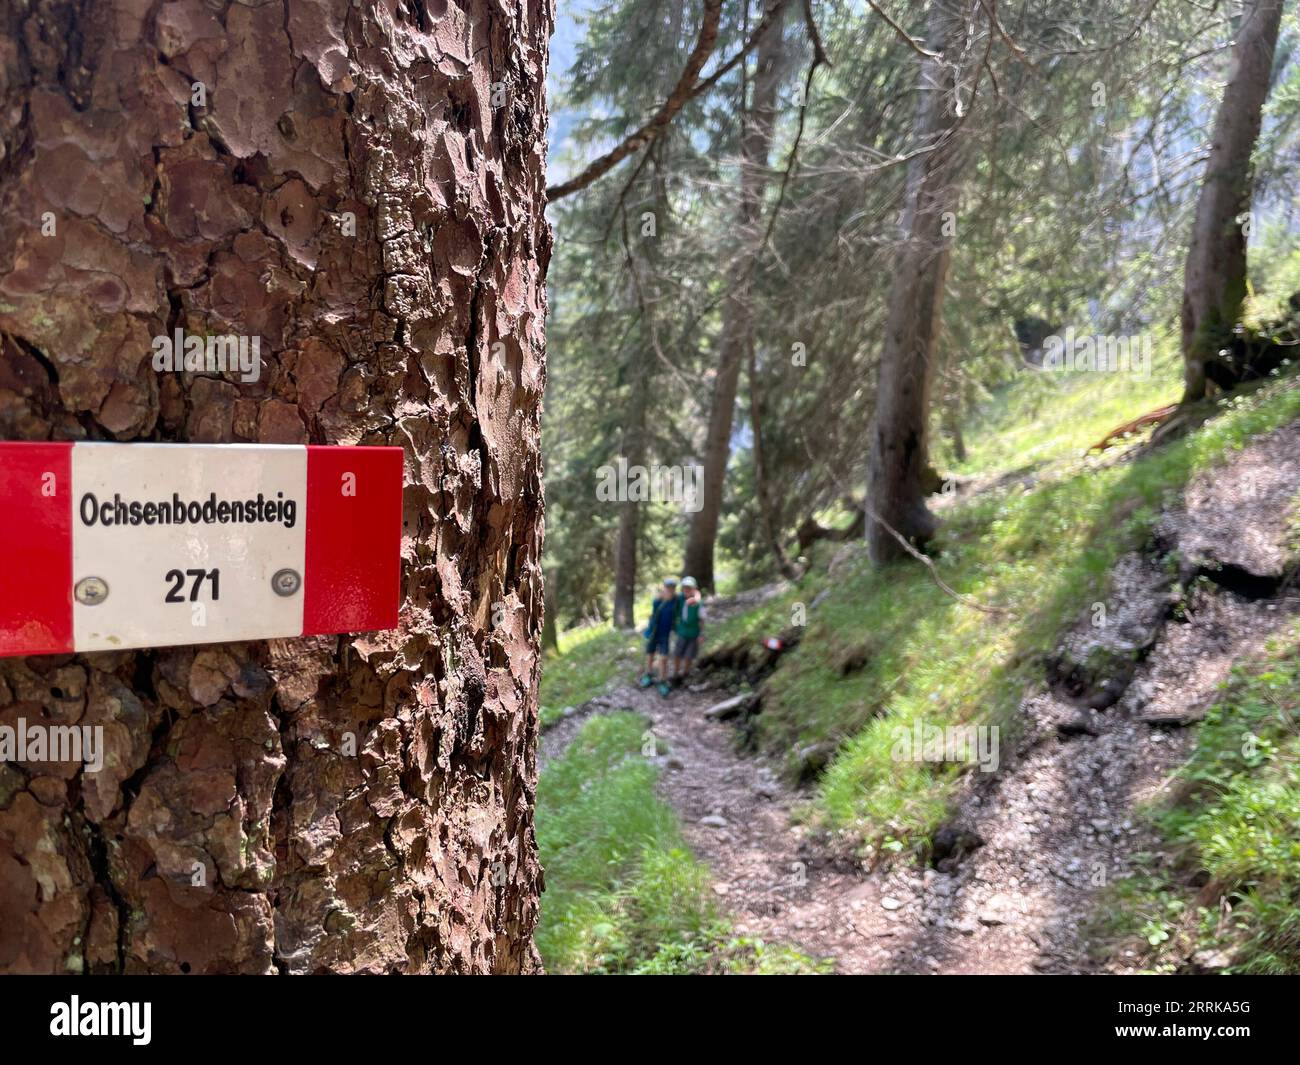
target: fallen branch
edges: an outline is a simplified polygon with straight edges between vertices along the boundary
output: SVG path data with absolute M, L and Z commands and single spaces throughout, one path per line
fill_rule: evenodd
M 1136 431 L 1149 425 L 1157 425 L 1163 422 L 1177 410 L 1177 404 L 1172 404 L 1155 409 L 1113 429 L 1097 443 L 1088 448 L 1086 454 L 1105 451 L 1120 439 Z
M 813 543 L 823 540 L 837 542 L 842 542 L 862 536 L 865 529 L 865 514 L 853 503 L 852 508 L 855 512 L 855 516 L 848 526 L 841 528 L 828 528 L 821 525 L 813 518 L 806 518 L 796 531 L 799 553 L 804 553 Z

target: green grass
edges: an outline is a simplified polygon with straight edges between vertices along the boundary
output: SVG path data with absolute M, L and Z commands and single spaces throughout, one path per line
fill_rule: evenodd
M 658 769 L 640 753 L 647 739 L 645 719 L 628 711 L 590 719 L 564 754 L 544 769 L 538 786 L 537 831 L 546 884 L 536 942 L 547 969 L 552 973 L 677 974 L 701 972 L 810 973 L 823 971 L 825 967 L 793 950 L 731 935 L 728 922 L 714 909 L 709 871 L 686 849 L 675 813 L 653 794 Z
M 1079 456 L 1113 429 L 1149 411 L 1178 400 L 1181 390 L 1181 365 L 1175 347 L 1166 336 L 1153 338 L 1154 355 L 1150 377 L 1124 373 L 1057 373 L 1025 371 L 1012 383 L 1003 387 L 966 430 L 967 457 L 958 463 L 942 450 L 939 457 L 956 474 L 983 474 L 1033 467 Z
M 674 813 L 653 795 L 656 767 L 640 756 L 645 720 L 632 713 L 618 713 L 589 720 L 565 754 L 545 769 L 538 786 L 538 838 L 547 884 L 537 944 L 548 969 L 553 972 L 626 972 L 653 957 L 662 942 L 690 942 L 715 920 L 703 868 L 686 852 Z
M 952 599 L 936 586 L 926 571 L 909 561 L 875 570 L 863 562 L 825 583 L 831 594 L 809 618 L 805 636 L 770 679 L 759 724 L 759 740 L 778 752 L 829 738 L 841 746 L 820 782 L 809 815 L 866 855 L 918 847 L 945 816 L 962 766 L 896 761 L 891 757 L 898 729 L 919 720 L 928 725 L 987 724 L 1003 728 L 1002 743 L 1012 743 L 1018 705 L 1030 686 L 1042 680 L 1044 661 L 1065 628 L 1097 601 L 1105 601 L 1110 570 L 1122 552 L 1143 545 L 1163 504 L 1173 499 L 1190 477 L 1257 434 L 1300 416 L 1300 391 L 1292 377 L 1232 400 L 1222 413 L 1195 433 L 1146 457 L 1109 466 L 1078 458 L 1043 472 L 1033 489 L 1006 488 L 988 492 L 946 512 L 936 564 L 949 585 L 979 603 L 1015 613 L 989 615 Z M 865 657 L 863 668 L 845 674 L 845 663 Z M 790 596 L 812 598 L 812 589 L 795 589 Z
M 1248 328 L 1267 331 L 1277 323 L 1295 318 L 1295 312 L 1289 303 L 1293 295 L 1300 292 L 1300 249 L 1295 248 L 1286 226 L 1269 226 L 1257 249 L 1252 245 L 1251 287 L 1249 291 L 1242 320 Z
M 1175 861 L 1159 865 L 1151 863 L 1145 874 L 1116 886 L 1106 910 L 1115 916 L 1098 927 L 1105 943 L 1137 938 L 1152 971 L 1172 971 L 1180 958 L 1198 950 L 1226 950 L 1234 959 L 1233 972 L 1300 975 L 1300 623 L 1271 642 L 1262 660 L 1236 665 L 1223 694 L 1198 731 L 1195 751 L 1182 769 L 1173 801 L 1146 813 L 1155 820 Z M 1201 896 L 1212 904 L 1197 906 L 1197 883 L 1209 883 Z M 1217 905 L 1218 898 L 1228 898 L 1232 908 L 1226 915 Z
M 580 705 L 606 690 L 612 681 L 635 670 L 641 643 L 636 634 L 622 632 L 607 624 L 579 626 L 559 634 L 559 655 L 549 651 L 544 655 L 539 690 L 540 717 L 543 730 L 560 718 L 565 707 Z

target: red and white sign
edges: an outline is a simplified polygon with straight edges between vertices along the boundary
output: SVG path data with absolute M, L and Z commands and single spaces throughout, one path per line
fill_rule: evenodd
M 0 442 L 0 656 L 106 650 L 389 629 L 399 624 L 403 454 L 399 447 L 359 447 Z

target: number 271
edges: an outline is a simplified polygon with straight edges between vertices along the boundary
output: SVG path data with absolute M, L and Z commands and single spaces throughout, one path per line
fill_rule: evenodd
M 183 572 L 177 568 L 167 571 L 165 579 L 171 583 L 164 601 L 170 603 L 185 602 L 183 591 L 186 575 L 193 578 L 189 596 L 191 602 L 196 601 L 205 578 L 211 585 L 211 601 L 219 601 L 219 569 L 188 569 Z

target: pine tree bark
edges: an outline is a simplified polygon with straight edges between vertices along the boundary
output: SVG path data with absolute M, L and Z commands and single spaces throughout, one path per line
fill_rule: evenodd
M 774 13 L 772 26 L 759 41 L 752 98 L 744 116 L 741 142 L 740 191 L 736 222 L 741 247 L 730 269 L 719 348 L 719 361 L 713 388 L 705 446 L 700 508 L 691 521 L 684 556 L 684 573 L 694 576 L 703 590 L 714 590 L 714 554 L 723 500 L 739 379 L 753 340 L 753 319 L 750 298 L 755 260 L 761 250 L 761 201 L 768 182 L 767 166 L 772 140 L 784 47 L 785 0 L 771 0 L 765 12 Z
M 934 0 L 929 11 L 926 46 L 930 53 L 942 53 L 940 58 L 921 57 L 913 143 L 930 149 L 914 156 L 908 164 L 902 220 L 903 234 L 889 296 L 884 345 L 881 355 L 868 470 L 868 505 L 867 538 L 870 557 L 876 565 L 899 557 L 905 552 L 886 526 L 919 543 L 931 539 L 938 523 L 924 502 L 929 476 L 928 453 L 930 403 L 945 284 L 951 256 L 950 237 L 944 230 L 957 201 L 956 178 L 960 121 L 954 105 L 954 67 L 952 57 L 957 54 L 965 25 L 959 12 L 945 0 Z
M 0 764 L 0 972 L 527 972 L 540 968 L 532 941 L 541 883 L 534 836 L 537 652 L 543 609 L 539 411 L 544 378 L 544 278 L 551 238 L 543 217 L 549 0 L 386 5 L 310 0 L 228 5 L 221 19 L 199 0 L 162 4 L 41 0 L 0 11 L 0 438 L 393 444 L 406 448 L 402 627 L 378 634 L 0 660 L 0 717 L 103 725 L 108 751 L 99 774 L 71 764 Z M 260 336 L 263 367 L 259 381 L 153 371 L 149 341 L 175 329 Z
M 1184 364 L 1184 405 L 1204 398 L 1207 390 L 1207 366 L 1217 360 L 1219 351 L 1227 346 L 1239 321 L 1247 287 L 1246 237 L 1241 216 L 1250 210 L 1252 195 L 1251 157 L 1260 132 L 1263 107 L 1268 94 L 1284 0 L 1257 0 L 1246 5 L 1233 49 L 1230 72 L 1216 119 L 1185 266 L 1184 293 L 1181 314 L 1181 335 Z

